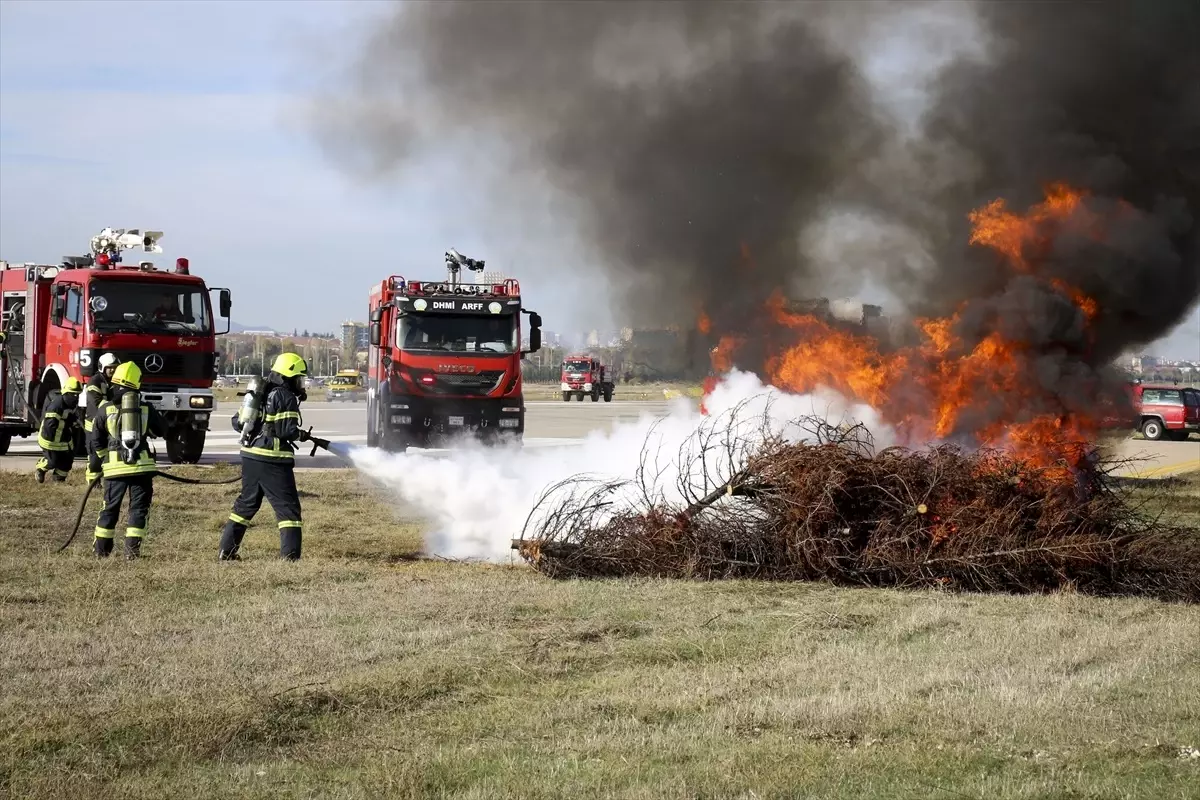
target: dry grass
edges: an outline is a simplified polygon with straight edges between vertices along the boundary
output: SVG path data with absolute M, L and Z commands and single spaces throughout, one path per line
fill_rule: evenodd
M 981 597 L 756 582 L 548 581 L 525 567 L 468 565 L 414 560 L 419 528 L 380 502 L 349 472 L 302 473 L 307 528 L 305 562 L 281 565 L 269 511 L 249 535 L 247 563 L 215 563 L 216 533 L 236 490 L 160 484 L 146 560 L 97 564 L 85 556 L 87 535 L 62 556 L 50 555 L 81 487 L 35 486 L 26 475 L 0 474 L 0 623 L 4 646 L 0 658 L 0 796 L 105 798 L 448 797 L 878 797 L 883 798 L 1196 797 L 1200 760 L 1181 757 L 1181 748 L 1200 748 L 1200 610 L 1142 600 L 1099 600 L 1068 594 L 1038 597 Z M 1180 488 L 1200 503 L 1200 478 Z

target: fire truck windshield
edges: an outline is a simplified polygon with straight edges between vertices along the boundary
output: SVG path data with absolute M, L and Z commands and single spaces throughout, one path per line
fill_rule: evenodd
M 518 350 L 516 319 L 514 315 L 496 316 L 478 316 L 423 314 L 412 314 L 401 317 L 398 333 L 398 346 L 405 351 L 460 352 L 495 354 L 511 354 Z
M 590 370 L 591 364 L 588 360 L 569 360 L 564 363 L 564 369 L 568 371 L 582 372 Z
M 207 295 L 199 288 L 146 281 L 108 280 L 92 280 L 89 301 L 95 329 L 99 331 L 169 332 L 190 335 L 206 335 L 213 332 Z

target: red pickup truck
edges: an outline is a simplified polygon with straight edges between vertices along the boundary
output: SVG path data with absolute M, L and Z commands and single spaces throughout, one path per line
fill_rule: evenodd
M 1149 440 L 1159 440 L 1167 438 L 1177 441 L 1186 441 L 1191 433 L 1200 433 L 1200 390 L 1185 387 L 1144 385 L 1139 384 L 1132 387 L 1139 428 L 1145 438 Z

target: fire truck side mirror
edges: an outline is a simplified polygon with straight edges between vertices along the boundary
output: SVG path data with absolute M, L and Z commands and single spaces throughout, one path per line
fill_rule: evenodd
M 541 349 L 541 332 L 540 328 L 531 326 L 529 334 L 529 348 L 525 352 L 529 354 L 535 353 Z
M 51 322 L 57 325 L 61 323 L 65 314 L 66 302 L 66 294 L 59 289 L 53 296 L 51 314 Z
M 372 321 L 369 326 L 369 341 L 372 346 L 379 346 L 381 339 L 381 324 L 377 321 Z
M 231 295 L 230 291 L 226 289 L 222 289 L 219 293 L 219 304 L 220 316 L 224 318 L 229 318 L 231 314 Z

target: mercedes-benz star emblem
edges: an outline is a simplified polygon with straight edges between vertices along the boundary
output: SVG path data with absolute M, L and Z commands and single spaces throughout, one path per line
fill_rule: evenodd
M 145 358 L 144 365 L 148 372 L 157 373 L 163 368 L 163 359 L 158 353 L 152 353 Z

